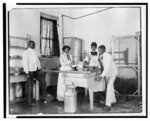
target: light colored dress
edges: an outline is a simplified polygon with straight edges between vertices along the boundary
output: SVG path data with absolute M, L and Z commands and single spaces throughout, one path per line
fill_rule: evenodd
M 57 98 L 59 101 L 63 101 L 64 99 L 64 94 L 66 87 L 65 86 L 65 82 L 63 81 L 65 81 L 62 73 L 59 73 L 58 81 L 57 88 Z M 69 70 L 67 71 L 72 70 L 71 63 L 73 60 L 71 55 L 70 54 L 68 59 L 66 52 L 65 54 L 64 52 L 60 57 L 60 63 L 61 65 L 60 70 Z

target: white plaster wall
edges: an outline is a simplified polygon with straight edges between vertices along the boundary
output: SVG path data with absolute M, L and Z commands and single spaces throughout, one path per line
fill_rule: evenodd
M 26 37 L 27 34 L 30 34 L 31 35 L 31 39 L 35 41 L 36 43 L 36 50 L 40 51 L 39 50 L 39 46 L 40 32 L 39 27 L 40 29 L 40 14 L 37 10 L 33 9 L 12 9 L 10 12 L 10 18 L 9 23 L 10 21 L 9 28 L 9 32 L 10 34 L 8 35 L 13 36 L 22 37 Z
M 32 38 L 36 43 L 36 49 L 39 53 L 40 49 L 40 45 L 39 47 L 40 41 L 40 14 L 41 12 L 46 14 L 48 15 L 52 15 L 58 17 L 58 31 L 60 46 L 61 49 L 62 47 L 62 14 L 69 15 L 73 15 L 72 11 L 67 9 L 49 8 L 40 8 L 38 9 L 34 8 L 30 9 L 28 8 L 24 9 L 20 8 L 21 9 L 14 9 L 10 10 L 10 17 L 9 15 L 10 20 L 9 29 L 10 29 L 9 34 L 12 36 L 26 37 L 26 34 L 30 34 Z M 73 25 L 73 21 L 69 19 L 65 18 L 64 21 L 65 26 L 64 27 L 64 35 L 67 36 L 73 36 L 74 32 Z
M 76 36 L 83 39 L 85 44 L 84 50 L 90 50 L 90 45 L 92 41 L 94 41 L 98 43 L 98 45 L 99 45 L 103 44 L 107 46 L 107 51 L 111 50 L 111 40 L 113 35 L 135 35 L 135 31 L 136 32 L 140 30 L 140 9 L 138 8 L 115 8 L 105 11 L 82 18 L 75 21 L 75 36 Z M 91 7 L 90 9 L 92 9 Z
M 80 19 L 74 20 L 64 17 L 64 30 L 63 32 L 65 37 L 70 37 L 74 36 L 83 39 L 83 50 L 90 50 L 90 45 L 92 41 L 97 41 L 98 45 L 102 44 L 106 45 L 108 50 L 111 50 L 111 40 L 113 35 L 134 35 L 136 31 L 140 31 L 140 21 L 139 8 L 114 8 L 109 10 L 105 11 L 89 16 Z M 73 17 L 78 17 L 84 15 L 88 13 L 94 12 L 103 9 L 101 8 L 89 8 L 75 9 L 77 8 L 72 9 L 62 8 L 64 9 L 52 8 L 48 8 L 44 9 L 44 8 L 37 9 L 33 8 L 35 9 L 14 9 L 10 10 L 10 35 L 14 36 L 18 36 L 25 37 L 27 33 L 31 35 L 33 40 L 36 41 L 37 46 L 36 48 L 39 52 L 40 31 L 40 12 L 47 13 L 45 14 L 53 15 L 58 17 L 58 28 L 60 47 L 62 47 L 62 14 L 64 14 Z
M 107 51 L 111 51 L 112 40 L 112 36 L 122 36 L 135 35 L 135 32 L 140 31 L 140 9 L 138 8 L 114 8 L 95 14 L 79 19 L 75 20 L 75 26 L 74 24 L 75 30 L 75 36 L 79 38 L 83 39 L 83 51 L 90 51 L 91 49 L 90 44 L 91 46 L 91 42 L 97 42 L 98 46 L 99 45 L 103 44 L 107 46 L 106 47 Z M 120 67 L 118 76 L 122 77 L 123 78 L 136 78 L 136 72 L 132 69 L 121 69 Z M 92 8 L 89 8 L 88 12 L 84 10 L 79 13 L 83 13 L 81 14 L 86 15 L 85 13 L 90 13 L 90 9 L 93 11 L 95 10 Z M 75 16 L 76 14 L 76 17 L 79 12 L 79 10 L 77 10 Z M 130 50 L 128 51 L 132 52 L 132 50 Z M 128 43 L 127 43 L 125 44 L 130 44 Z M 127 45 L 126 45 L 124 46 L 129 46 Z M 132 53 L 135 54 L 135 53 L 136 52 Z M 132 60 L 131 57 L 130 60 Z

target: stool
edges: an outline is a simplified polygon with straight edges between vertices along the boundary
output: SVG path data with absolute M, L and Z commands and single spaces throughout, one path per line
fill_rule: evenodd
M 33 100 L 34 98 L 37 102 L 39 99 L 39 81 L 35 79 L 34 78 L 33 87 Z

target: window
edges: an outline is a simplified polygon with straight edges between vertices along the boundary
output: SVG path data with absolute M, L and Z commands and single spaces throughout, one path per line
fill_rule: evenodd
M 58 34 L 57 29 L 57 21 L 55 20 L 49 19 L 42 17 L 41 18 L 41 23 L 40 27 L 41 25 L 40 40 L 40 48 L 42 57 L 60 56 L 58 55 L 60 55 L 59 46 Z

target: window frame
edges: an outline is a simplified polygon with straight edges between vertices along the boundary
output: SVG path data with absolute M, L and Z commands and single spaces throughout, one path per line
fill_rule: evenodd
M 52 21 L 54 26 L 54 24 L 56 24 L 57 26 L 58 21 L 58 17 L 51 15 L 46 14 L 41 12 L 40 19 L 40 53 L 42 58 L 48 58 L 59 57 L 59 55 L 54 55 L 56 54 L 49 56 L 42 55 L 42 41 L 41 40 L 43 39 L 41 35 L 42 30 L 41 25 L 42 27 L 41 23 L 42 24 L 41 20 L 44 19 L 45 20 Z M 44 39 L 52 40 L 54 43 L 54 39 L 56 38 L 46 38 Z M 53 30 L 54 32 L 54 27 Z M 55 23 L 55 22 L 56 22 L 57 23 Z M 54 37 L 54 34 L 53 35 Z M 58 39 L 58 41 L 59 41 L 59 40 Z

